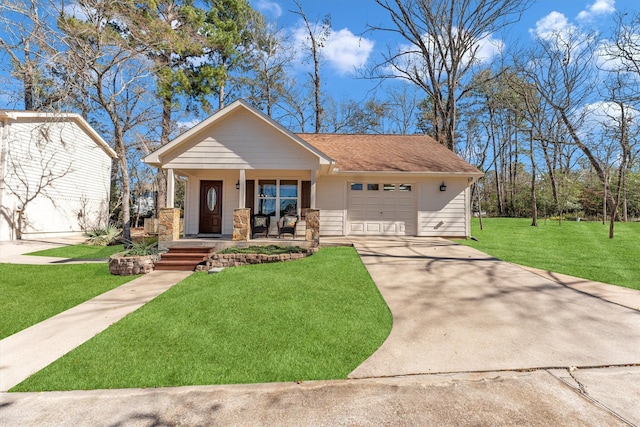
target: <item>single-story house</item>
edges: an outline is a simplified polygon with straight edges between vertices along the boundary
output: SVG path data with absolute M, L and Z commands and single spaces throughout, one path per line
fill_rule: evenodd
M 185 180 L 184 235 L 212 236 L 229 235 L 233 230 L 233 214 L 235 209 L 250 208 L 253 214 L 266 214 L 272 217 L 271 226 L 286 212 L 292 212 L 303 218 L 308 208 L 320 210 L 320 236 L 370 235 L 470 237 L 470 186 L 482 173 L 432 138 L 422 135 L 375 135 L 295 134 L 244 101 L 239 100 L 221 110 L 144 158 L 145 163 L 168 171 L 168 186 L 167 207 L 174 207 L 173 181 L 176 176 Z M 305 233 L 302 226 L 296 233 Z
M 116 154 L 92 127 L 80 115 L 67 113 L 49 113 L 26 111 L 0 111 L 0 240 L 33 239 L 80 234 L 90 227 L 107 224 L 108 218 L 112 160 L 116 158 Z

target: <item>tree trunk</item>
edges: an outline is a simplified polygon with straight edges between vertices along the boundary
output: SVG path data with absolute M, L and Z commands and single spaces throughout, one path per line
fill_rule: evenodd
M 537 218 L 537 211 L 536 188 L 535 184 L 536 180 L 536 165 L 534 151 L 533 136 L 533 132 L 534 131 L 530 130 L 530 148 L 532 169 L 531 186 L 531 201 L 532 217 L 532 221 L 531 226 L 538 227 Z
M 163 107 L 161 123 L 161 133 L 160 142 L 162 146 L 166 145 L 169 141 L 169 137 L 171 132 L 172 100 L 172 95 L 170 94 L 164 97 L 163 102 Z M 160 210 L 166 206 L 167 194 L 167 181 L 166 174 L 163 169 L 158 169 L 156 176 L 157 190 L 156 206 L 155 207 L 156 218 L 158 218 Z

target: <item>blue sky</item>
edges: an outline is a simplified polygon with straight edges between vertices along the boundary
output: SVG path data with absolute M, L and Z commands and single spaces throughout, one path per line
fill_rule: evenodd
M 332 23 L 332 35 L 328 42 L 324 52 L 325 61 L 322 69 L 323 87 L 337 99 L 349 98 L 362 99 L 367 96 L 367 92 L 377 83 L 354 78 L 353 71 L 370 65 L 376 61 L 381 50 L 398 41 L 389 39 L 389 33 L 367 31 L 369 25 L 388 26 L 390 22 L 386 12 L 372 0 L 298 0 L 308 18 L 312 22 L 320 21 L 326 14 L 330 14 Z M 524 14 L 520 22 L 515 24 L 504 33 L 490 35 L 492 43 L 486 45 L 488 57 L 501 43 L 507 50 L 510 45 L 526 46 L 536 32 L 541 33 L 573 26 L 580 28 L 595 28 L 606 34 L 613 24 L 613 15 L 618 12 L 640 10 L 639 0 L 537 0 Z M 263 13 L 269 21 L 276 20 L 279 27 L 288 31 L 292 40 L 302 36 L 300 17 L 290 12 L 297 9 L 293 0 L 250 0 L 253 7 Z

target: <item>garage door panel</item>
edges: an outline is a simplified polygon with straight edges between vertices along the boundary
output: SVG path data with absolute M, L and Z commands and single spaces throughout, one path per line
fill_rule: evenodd
M 360 233 L 364 232 L 364 223 L 353 223 L 353 221 L 350 225 L 350 231 L 356 233 Z
M 380 223 L 368 222 L 366 223 L 365 224 L 365 228 L 367 233 L 380 233 L 381 229 L 381 225 Z
M 414 233 L 416 218 L 414 196 L 415 192 L 399 191 L 383 191 L 383 184 L 379 184 L 380 191 L 371 190 L 363 191 L 349 191 L 349 210 L 348 217 L 350 233 L 368 235 L 404 235 L 408 233 Z M 369 188 L 365 184 L 364 188 Z M 394 188 L 399 188 L 397 184 Z

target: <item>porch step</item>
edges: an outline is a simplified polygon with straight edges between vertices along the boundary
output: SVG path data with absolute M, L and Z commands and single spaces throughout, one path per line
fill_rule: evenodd
M 195 270 L 196 266 L 207 259 L 208 259 L 209 255 L 215 251 L 215 247 L 171 247 L 169 251 L 161 256 L 161 260 L 155 263 L 155 270 L 168 270 L 191 271 Z

